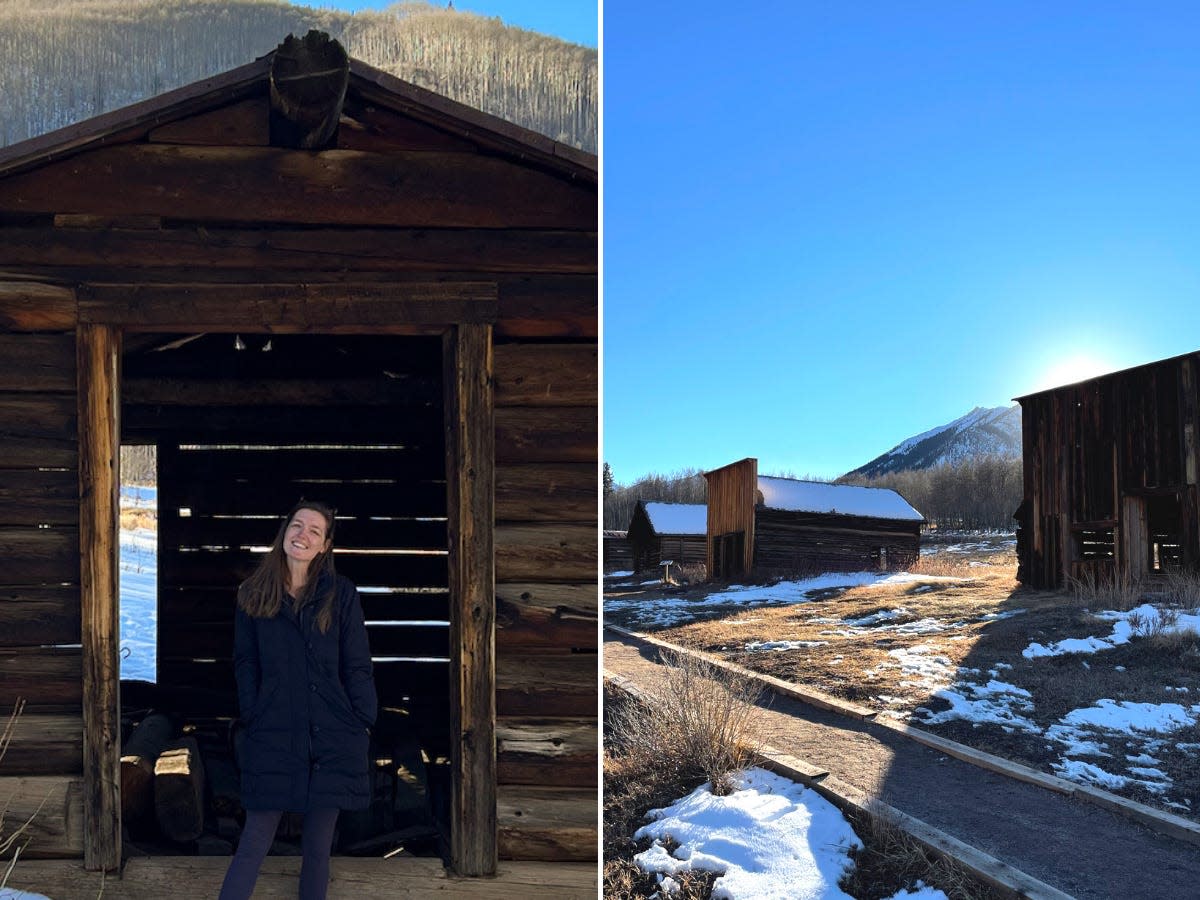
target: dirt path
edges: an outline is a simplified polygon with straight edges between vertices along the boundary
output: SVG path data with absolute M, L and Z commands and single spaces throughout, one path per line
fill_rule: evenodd
M 1193 846 L 1156 833 L 1092 805 L 992 773 L 916 743 L 890 730 L 822 711 L 791 699 L 772 694 L 758 716 L 759 738 L 765 743 L 827 769 L 835 776 L 1066 893 L 1083 900 L 1181 900 L 1200 897 L 1200 852 Z M 656 677 L 656 651 L 606 631 L 603 662 L 604 669 L 643 684 Z

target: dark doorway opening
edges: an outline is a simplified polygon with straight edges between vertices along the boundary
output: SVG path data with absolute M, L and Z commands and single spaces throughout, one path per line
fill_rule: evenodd
M 336 851 L 374 856 L 397 852 L 446 856 L 449 821 L 450 744 L 448 536 L 441 337 L 230 334 L 130 334 L 122 354 L 122 439 L 156 446 L 158 474 L 158 573 L 157 684 L 122 683 L 123 726 L 129 730 L 152 710 L 168 713 L 174 735 L 192 734 L 206 759 L 205 829 L 203 838 L 220 853 L 221 840 L 233 845 L 240 809 L 229 724 L 237 714 L 232 665 L 232 623 L 237 584 L 249 574 L 274 535 L 282 514 L 301 498 L 324 500 L 337 508 L 336 568 L 360 587 L 381 709 L 372 744 L 374 800 L 363 813 L 342 813 Z M 130 838 L 148 848 L 176 854 L 182 849 L 143 817 L 130 820 Z M 283 840 L 296 837 L 296 824 L 285 819 L 280 834 Z

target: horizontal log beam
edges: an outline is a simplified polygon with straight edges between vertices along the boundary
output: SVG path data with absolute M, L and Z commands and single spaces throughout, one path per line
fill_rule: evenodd
M 35 777 L 0 777 L 0 809 L 4 810 L 5 834 L 10 834 L 23 823 L 29 822 L 26 834 L 30 840 L 21 853 L 22 859 L 81 857 L 83 853 L 83 817 L 82 778 L 75 776 L 39 776 Z
M 595 406 L 598 401 L 598 348 L 594 345 L 502 344 L 495 347 L 495 406 Z
M 7 392 L 0 394 L 0 445 L 3 449 L 3 465 L 7 468 L 72 468 L 77 464 L 78 450 L 76 435 L 77 410 L 75 396 L 62 394 L 28 394 Z
M 454 878 L 447 875 L 439 859 L 414 857 L 382 859 L 335 856 L 331 861 L 329 900 L 414 900 L 432 895 L 446 900 L 596 900 L 598 879 L 596 863 L 512 861 L 502 862 L 495 878 Z M 180 885 L 186 885 L 189 894 L 199 897 L 217 897 L 229 862 L 227 857 L 155 856 L 129 858 L 119 876 L 85 871 L 80 860 L 23 860 L 14 868 L 7 886 L 68 900 L 114 895 L 127 900 L 157 900 L 178 894 Z M 269 856 L 263 862 L 258 879 L 258 894 L 270 897 L 294 896 L 301 862 L 299 857 Z
M 581 581 L 596 577 L 598 569 L 598 531 L 596 525 L 551 524 L 547 525 L 515 525 L 501 524 L 495 528 L 495 567 L 497 581 Z
M 504 465 L 496 468 L 496 517 L 498 521 L 533 521 L 596 522 L 599 502 L 597 492 L 598 478 L 595 465 L 587 463 L 544 463 L 525 465 Z
M 119 215 L 149 215 L 226 222 L 270 222 L 421 227 L 558 228 L 596 230 L 598 193 L 569 180 L 480 154 L 404 152 L 381 154 L 343 150 L 312 152 L 249 147 L 200 147 L 127 144 L 91 150 L 0 181 L 0 210 L 21 213 L 73 213 Z
M 73 331 L 77 321 L 77 304 L 74 289 L 54 285 L 24 282 L 0 282 L 0 331 L 36 332 L 41 331 L 52 332 Z
M 497 711 L 498 716 L 514 716 L 581 717 L 594 715 L 597 707 L 598 656 L 592 652 L 563 655 L 498 654 L 496 663 Z
M 79 644 L 81 633 L 79 588 L 54 585 L 43 587 L 0 587 L 0 646 L 30 646 L 72 644 Z
M 0 557 L 6 561 L 0 575 L 0 583 L 19 585 L 56 584 L 76 582 L 79 576 L 79 533 L 76 527 L 62 526 L 49 528 L 9 526 L 0 528 Z
M 596 858 L 598 798 L 595 791 L 525 786 L 501 786 L 498 797 L 499 852 L 502 858 L 585 861 Z
M 544 786 L 593 788 L 597 785 L 598 747 L 599 734 L 596 719 L 557 719 L 502 717 L 497 722 L 498 777 L 501 784 L 519 784 Z
M 79 514 L 78 481 L 75 471 L 69 470 L 0 469 L 0 526 L 21 525 L 77 525 Z M 0 455 L 6 454 L 7 449 L 0 439 Z
M 75 387 L 75 343 L 72 335 L 44 334 L 0 334 L 0 391 L 73 391 Z
M 77 715 L 40 715 L 25 713 L 19 717 L 13 728 L 3 763 L 4 772 L 10 776 L 23 776 L 57 774 L 79 775 L 83 768 L 82 742 L 83 728 L 82 717 Z M 12 827 L 5 827 L 5 833 L 11 833 Z M 11 820 L 5 826 L 12 826 Z
M 0 267 L 27 269 L 38 266 L 88 268 L 132 267 L 149 269 L 186 267 L 257 270 L 320 270 L 372 272 L 437 272 L 441 271 L 588 274 L 597 272 L 598 238 L 596 231 L 469 229 L 443 230 L 375 228 L 320 228 L 308 229 L 177 226 L 162 228 L 78 227 L 80 219 L 71 220 L 76 227 L 6 227 L 0 249 Z
M 514 602 L 499 596 L 502 592 L 498 589 L 496 616 L 497 626 L 496 644 L 501 653 L 526 649 L 536 652 L 570 651 L 574 649 L 595 649 L 597 645 L 598 618 L 595 609 L 575 608 L 564 604 L 546 605 L 519 600 Z
M 496 313 L 496 285 L 489 283 L 442 283 L 428 284 L 406 282 L 387 284 L 193 284 L 189 285 L 107 284 L 80 287 L 80 322 L 118 325 L 131 330 L 167 330 L 226 333 L 254 330 L 273 333 L 382 333 L 394 327 L 492 321 Z
M 26 714 L 76 714 L 81 710 L 82 696 L 82 671 L 81 652 L 79 648 L 63 648 L 31 646 L 15 648 L 0 648 L 0 681 L 7 697 L 24 699 L 26 703 Z
M 566 463 L 596 463 L 598 435 L 598 409 L 593 407 L 531 408 L 509 408 L 495 409 L 496 445 L 496 461 L 498 466 L 510 464 L 551 462 Z

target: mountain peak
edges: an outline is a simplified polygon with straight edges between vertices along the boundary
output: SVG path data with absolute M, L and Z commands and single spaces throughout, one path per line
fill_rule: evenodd
M 977 406 L 957 419 L 907 439 L 890 450 L 844 476 L 861 475 L 869 478 L 900 471 L 929 468 L 940 464 L 957 462 L 978 456 L 996 455 L 1014 457 L 1021 456 L 1021 413 L 1019 405 L 988 408 Z

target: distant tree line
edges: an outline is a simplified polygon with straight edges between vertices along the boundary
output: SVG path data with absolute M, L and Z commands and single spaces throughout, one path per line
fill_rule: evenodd
M 868 478 L 858 476 L 838 480 L 843 483 L 896 490 L 933 525 L 943 528 L 1014 530 L 1015 524 L 1012 517 L 1023 497 L 1022 463 L 1020 458 L 986 455 L 969 460 Z M 626 486 L 611 482 L 611 472 L 605 464 L 604 529 L 623 530 L 627 527 L 637 500 L 688 503 L 706 503 L 706 482 L 700 469 L 684 469 L 672 474 L 649 474 Z M 810 476 L 799 476 L 804 480 L 816 481 L 827 480 Z M 782 477 L 799 477 L 789 473 L 775 473 Z
M 594 152 L 597 144 L 598 51 L 502 24 L 501 20 L 420 3 L 399 3 L 381 12 L 346 13 L 329 9 L 314 9 L 277 0 L 4 0 L 0 31 L 0 146 L 14 143 L 248 63 L 275 48 L 289 32 L 299 36 L 315 28 L 341 41 L 350 55 L 407 80 L 560 141 Z
M 895 489 L 932 524 L 945 528 L 1014 530 L 1013 514 L 1023 499 L 1022 462 L 1020 458 L 988 455 L 957 463 L 948 463 L 926 469 L 904 471 L 871 478 L 856 476 L 842 482 Z

